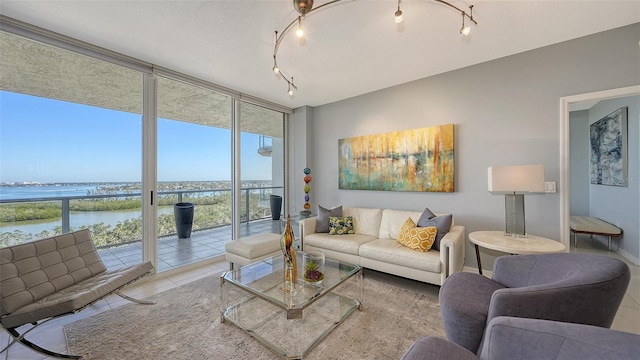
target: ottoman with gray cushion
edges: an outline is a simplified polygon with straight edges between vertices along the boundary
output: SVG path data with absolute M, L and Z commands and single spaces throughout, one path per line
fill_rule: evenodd
M 431 336 L 424 337 L 416 341 L 405 353 L 401 360 L 415 360 L 432 359 L 473 360 L 477 359 L 490 360 L 535 360 L 539 359 L 552 360 L 568 360 L 572 359 L 589 360 L 634 360 L 639 358 L 640 352 L 640 335 L 587 325 L 558 322 L 546 320 L 506 317 L 496 317 L 490 321 L 485 331 L 483 343 L 478 356 L 463 347 L 439 337 Z
M 628 286 L 630 278 L 630 269 L 623 261 L 604 255 L 560 253 L 561 254 L 511 255 L 498 257 L 494 263 L 492 280 L 475 273 L 460 272 L 452 274 L 442 286 L 439 297 L 445 332 L 449 340 L 475 353 L 479 350 L 486 325 L 492 319 L 499 316 L 505 316 L 541 319 L 584 324 L 605 327 L 610 327 Z
M 282 253 L 280 242 L 281 235 L 273 233 L 264 233 L 243 238 L 229 242 L 225 244 L 225 258 L 232 264 L 231 267 L 235 265 L 243 266 L 263 259 L 269 257 L 277 255 Z

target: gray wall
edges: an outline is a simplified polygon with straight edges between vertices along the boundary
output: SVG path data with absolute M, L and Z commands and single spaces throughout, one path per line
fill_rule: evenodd
M 589 216 L 589 171 L 590 167 L 589 160 L 590 156 L 589 131 L 589 110 L 581 110 L 570 112 L 570 186 L 570 214 L 577 216 Z
M 502 230 L 504 225 L 504 197 L 489 194 L 487 187 L 487 167 L 494 165 L 529 164 L 544 164 L 547 181 L 559 181 L 560 172 L 559 97 L 640 84 L 640 47 L 640 23 L 629 26 L 526 52 L 314 108 L 312 137 L 313 145 L 314 182 L 313 193 L 318 205 L 329 206 L 339 205 L 421 210 L 426 206 L 435 211 L 454 213 L 455 222 L 465 226 L 467 233 L 479 230 Z M 338 190 L 337 141 L 342 138 L 438 125 L 455 123 L 456 159 L 456 191 L 452 193 L 414 193 Z M 560 193 L 526 195 L 527 229 L 529 233 L 560 240 Z M 476 266 L 472 247 L 467 243 L 466 266 Z M 485 251 L 483 257 L 485 267 L 490 266 L 496 253 Z M 305 121 L 294 114 L 292 122 Z M 292 168 L 296 175 L 302 169 Z
M 639 180 L 640 149 L 639 145 L 640 129 L 639 123 L 640 109 L 640 96 L 629 97 L 609 100 L 600 102 L 589 110 L 589 125 L 625 105 L 628 109 L 627 145 L 628 175 L 629 181 L 626 187 L 595 185 L 589 184 L 590 215 L 607 221 L 622 228 L 623 234 L 619 241 L 619 251 L 624 255 L 630 255 L 634 257 L 637 264 L 640 257 L 640 230 L 639 226 L 640 212 L 640 187 Z

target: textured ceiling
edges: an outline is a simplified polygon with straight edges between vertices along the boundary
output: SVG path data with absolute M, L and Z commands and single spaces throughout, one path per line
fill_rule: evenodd
M 154 1 L 142 0 L 96 1 L 51 0 L 47 1 L 1 0 L 0 5 L 1 14 L 167 68 L 293 108 L 305 105 L 316 106 L 517 53 L 633 23 L 640 22 L 640 1 L 486 1 L 450 1 L 462 9 L 474 3 L 474 17 L 478 22 L 469 37 L 463 38 L 457 33 L 462 23 L 460 14 L 432 0 L 405 0 L 400 3 L 406 20 L 400 25 L 394 23 L 393 14 L 398 6 L 396 1 L 345 0 L 313 13 L 302 22 L 308 35 L 300 42 L 292 33 L 285 36 L 279 51 L 279 65 L 287 75 L 294 77 L 299 89 L 292 97 L 287 94 L 287 84 L 271 71 L 275 30 L 281 30 L 294 19 L 296 14 L 290 0 L 235 1 Z M 316 7 L 327 1 L 316 0 Z
M 77 103 L 142 115 L 143 93 L 143 74 L 130 69 L 5 33 L 0 32 L 0 47 L 2 51 L 0 58 L 0 90 Z M 207 126 L 230 129 L 231 125 L 232 102 L 229 96 L 206 89 L 159 76 L 157 97 L 159 118 L 189 122 Z M 283 138 L 282 113 L 250 104 L 240 103 L 240 114 L 242 131 L 278 138 Z

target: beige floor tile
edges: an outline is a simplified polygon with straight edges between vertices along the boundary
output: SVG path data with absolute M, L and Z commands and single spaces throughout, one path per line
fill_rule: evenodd
M 640 309 L 636 309 L 623 306 L 621 306 L 618 311 L 611 327 L 612 329 L 622 331 L 640 334 Z

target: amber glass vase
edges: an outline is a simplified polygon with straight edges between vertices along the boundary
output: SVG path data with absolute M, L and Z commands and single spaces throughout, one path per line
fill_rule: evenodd
M 285 290 L 290 292 L 295 291 L 297 276 L 297 261 L 295 249 L 293 247 L 295 237 L 291 227 L 291 222 L 290 215 L 287 215 L 287 219 L 286 226 L 281 238 L 281 248 L 284 256 L 285 264 L 285 280 Z

